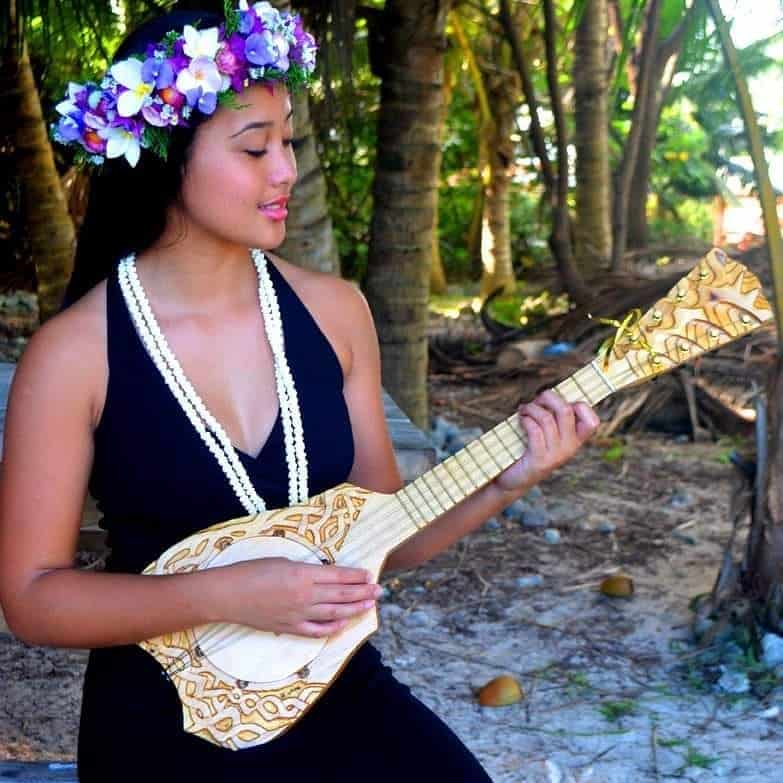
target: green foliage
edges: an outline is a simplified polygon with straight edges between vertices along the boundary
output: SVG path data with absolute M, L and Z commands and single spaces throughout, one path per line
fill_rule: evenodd
M 375 160 L 377 115 L 379 106 L 379 81 L 370 68 L 368 52 L 368 31 L 365 19 L 358 19 L 356 26 L 356 33 L 353 47 L 352 82 L 347 82 L 339 78 L 333 79 L 329 87 L 333 95 L 330 100 L 324 87 L 315 89 L 311 97 L 311 111 L 316 137 L 317 149 L 326 179 L 328 200 L 344 276 L 360 281 L 365 277 L 373 201 L 371 193 Z
M 743 170 L 730 161 L 733 156 L 746 154 L 747 146 L 737 106 L 734 85 L 730 71 L 726 65 L 716 37 L 711 29 L 698 28 L 686 43 L 684 59 L 688 59 L 690 74 L 674 91 L 673 96 L 687 98 L 692 109 L 693 120 L 703 129 L 707 147 L 703 154 L 706 164 L 714 170 L 725 168 L 748 183 L 754 182 L 751 170 Z M 776 32 L 737 51 L 739 63 L 747 78 L 753 78 L 769 72 L 780 72 L 780 62 L 771 54 L 771 46 L 783 39 L 783 32 Z M 759 117 L 764 145 L 779 148 L 783 141 L 780 136 L 767 130 L 765 117 Z
M 618 722 L 624 717 L 632 715 L 636 713 L 637 707 L 636 703 L 631 700 L 607 700 L 600 705 L 599 710 L 607 721 L 612 722 Z
M 229 36 L 238 29 L 239 19 L 239 13 L 236 9 L 234 0 L 224 0 L 224 6 L 225 28 L 226 36 Z
M 674 82 L 661 115 L 651 167 L 651 232 L 656 241 L 696 236 L 708 240 L 712 233 L 711 200 L 722 188 L 716 170 L 733 165 L 731 157 L 745 150 L 731 79 L 705 13 L 698 10 L 685 38 Z M 326 177 L 328 201 L 344 275 L 360 281 L 365 277 L 373 202 L 372 189 L 381 80 L 372 72 L 368 50 L 370 35 L 366 18 L 356 19 L 350 81 L 334 67 L 327 84 L 322 76 L 312 93 L 310 102 L 318 152 Z M 55 14 L 50 0 L 20 0 L 31 57 L 48 121 L 67 81 L 94 80 L 107 69 L 111 56 L 128 30 L 150 15 L 152 5 L 164 11 L 174 5 L 174 0 L 122 0 L 123 19 L 103 0 L 54 0 Z M 468 235 L 480 185 L 476 92 L 456 45 L 446 51 L 446 65 L 454 86 L 445 121 L 439 203 L 439 247 L 446 275 L 450 283 L 475 283 L 481 270 L 469 254 Z M 521 104 L 513 148 L 514 175 L 509 202 L 514 273 L 527 284 L 516 297 L 495 299 L 492 316 L 511 325 L 533 322 L 565 305 L 555 298 L 536 299 L 535 277 L 552 262 L 546 239 L 550 231 L 549 205 L 545 203 L 537 162 L 531 153 L 525 106 Z M 638 43 L 645 0 L 618 0 L 625 27 L 620 54 L 613 59 L 611 142 L 616 164 L 629 127 L 632 106 L 627 65 Z M 549 145 L 554 138 L 545 75 L 540 4 L 517 4 L 525 52 L 528 56 L 533 83 L 543 106 L 540 116 Z M 494 34 L 494 28 L 475 4 L 459 7 L 465 31 L 481 65 L 494 75 L 508 68 L 507 53 Z M 575 29 L 587 4 L 582 0 L 556 4 L 559 25 L 558 68 L 562 85 L 569 87 Z M 783 34 L 777 33 L 740 51 L 741 64 L 750 77 L 779 67 L 769 49 Z M 686 0 L 662 0 L 660 38 L 669 35 L 684 18 Z M 224 0 L 229 32 L 236 27 L 235 0 Z M 572 123 L 572 90 L 565 88 L 567 122 Z M 152 128 L 144 139 L 155 150 L 161 146 Z M 220 105 L 235 106 L 235 94 L 220 95 Z M 376 12 L 383 8 L 383 0 L 372 0 L 362 5 Z M 767 144 L 781 144 L 782 138 L 767 132 Z
M 684 757 L 683 764 L 683 768 L 694 767 L 705 769 L 710 767 L 710 766 L 721 759 L 718 757 L 710 757 L 698 751 L 694 748 L 689 746 Z
M 711 198 L 720 191 L 714 167 L 707 158 L 710 148 L 710 142 L 702 126 L 693 117 L 694 107 L 686 96 L 674 104 L 664 107 L 661 114 L 653 157 L 653 172 L 651 178 L 651 187 L 654 192 L 673 191 L 676 195 L 699 199 Z
M 679 198 L 673 193 L 665 206 L 654 195 L 651 199 L 654 207 L 649 223 L 651 235 L 658 241 L 668 241 L 680 239 L 698 238 L 708 242 L 712 240 L 713 218 L 711 202 L 690 198 Z
M 165 129 L 157 126 L 145 125 L 142 135 L 142 145 L 147 148 L 161 159 L 166 160 L 170 138 Z
M 621 460 L 625 454 L 625 444 L 620 440 L 614 438 L 601 457 L 608 462 L 616 462 Z

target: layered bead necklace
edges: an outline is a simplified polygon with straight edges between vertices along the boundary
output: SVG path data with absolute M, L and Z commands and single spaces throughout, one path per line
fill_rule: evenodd
M 267 510 L 265 502 L 256 491 L 235 449 L 222 426 L 208 410 L 185 374 L 169 346 L 154 316 L 136 270 L 134 253 L 119 261 L 118 270 L 119 283 L 127 306 L 142 343 L 185 413 L 207 447 L 216 459 L 240 502 L 250 515 Z M 285 439 L 285 451 L 289 481 L 289 506 L 308 500 L 308 471 L 301 415 L 296 388 L 286 359 L 282 323 L 276 293 L 267 268 L 267 258 L 261 250 L 253 248 L 250 253 L 257 272 L 259 301 L 266 332 L 273 354 L 276 384 Z

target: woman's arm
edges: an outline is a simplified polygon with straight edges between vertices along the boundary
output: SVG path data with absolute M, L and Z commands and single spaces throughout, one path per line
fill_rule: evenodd
M 570 459 L 597 428 L 599 420 L 594 411 L 585 403 L 569 404 L 553 390 L 547 390 L 532 402 L 519 407 L 520 424 L 527 434 L 527 447 L 523 456 L 485 486 L 450 509 L 392 553 L 386 565 L 387 570 L 408 569 L 428 560 L 499 512 L 549 475 L 558 467 Z
M 554 392 L 549 391 L 519 409 L 520 423 L 528 435 L 528 449 L 523 457 L 493 481 L 463 500 L 411 538 L 390 555 L 383 572 L 412 568 L 430 559 L 495 515 L 570 458 L 595 429 L 599 419 L 587 405 L 570 406 Z M 346 289 L 339 295 L 331 301 L 339 301 L 345 322 L 351 325 L 352 364 L 343 390 L 350 410 L 355 445 L 355 462 L 348 480 L 358 486 L 385 493 L 396 492 L 403 484 L 397 466 L 382 404 L 380 349 L 372 315 L 363 293 L 341 280 Z
M 106 389 L 107 377 L 104 323 L 105 297 L 85 308 L 100 286 L 63 313 L 44 324 L 32 338 L 18 366 L 12 386 L 6 420 L 3 470 L 0 479 L 0 603 L 11 631 L 27 643 L 47 646 L 89 648 L 132 643 L 211 622 L 231 622 L 267 631 L 315 637 L 329 636 L 371 605 L 379 590 L 365 569 L 297 563 L 284 558 L 265 558 L 178 575 L 111 574 L 74 569 L 74 558 L 93 455 L 93 430 L 98 418 L 95 389 Z
M 154 577 L 82 571 L 74 568 L 74 558 L 93 455 L 93 426 L 95 419 L 95 389 L 106 383 L 105 335 L 101 337 L 88 307 L 80 303 L 45 323 L 32 337 L 17 368 L 11 389 L 5 427 L 2 475 L 0 479 L 0 603 L 11 631 L 30 644 L 83 648 L 133 642 L 214 619 L 212 599 L 219 587 L 217 570 L 184 575 Z

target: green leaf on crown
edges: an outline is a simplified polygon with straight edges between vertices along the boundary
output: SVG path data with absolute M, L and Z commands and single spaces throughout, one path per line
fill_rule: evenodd
M 170 138 L 168 133 L 165 128 L 151 125 L 146 125 L 143 131 L 141 141 L 141 146 L 149 149 L 156 155 L 165 161 L 167 158 L 168 147 Z

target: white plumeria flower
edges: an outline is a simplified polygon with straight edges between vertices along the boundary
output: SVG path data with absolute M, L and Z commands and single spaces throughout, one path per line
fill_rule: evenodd
M 142 78 L 142 62 L 134 57 L 113 65 L 110 70 L 112 77 L 121 85 L 127 88 L 117 99 L 117 110 L 120 116 L 131 117 L 138 113 L 142 107 L 147 101 L 154 88 L 154 84 L 144 82 Z
M 213 60 L 203 56 L 192 60 L 188 67 L 179 72 L 176 83 L 176 87 L 179 92 L 186 94 L 191 90 L 201 87 L 204 93 L 211 92 L 219 92 L 223 86 L 223 78 Z
M 183 32 L 185 43 L 183 46 L 183 51 L 185 55 L 193 59 L 200 57 L 205 57 L 214 60 L 216 54 L 220 46 L 218 39 L 218 27 L 213 27 L 200 31 L 189 25 L 185 25 Z
M 122 128 L 113 127 L 100 134 L 107 139 L 106 154 L 106 158 L 116 158 L 124 155 L 129 164 L 134 168 L 138 161 L 140 154 L 140 146 L 139 141 L 134 134 Z
M 58 103 L 55 108 L 58 112 L 64 116 L 68 116 L 73 113 L 79 111 L 75 101 L 78 94 L 85 88 L 81 84 L 74 82 L 69 82 L 67 92 L 68 98 Z
M 289 70 L 290 63 L 288 57 L 290 46 L 288 42 L 284 36 L 276 33 L 271 35 L 264 33 L 266 39 L 271 52 L 276 50 L 277 54 L 276 61 L 274 65 L 280 70 L 285 72 Z
M 56 111 L 66 117 L 73 113 L 77 111 L 75 103 L 69 100 L 65 100 L 60 102 L 56 105 Z
M 279 12 L 266 0 L 262 0 L 253 4 L 253 8 L 257 15 L 267 27 L 276 27 L 279 23 L 281 19 Z

